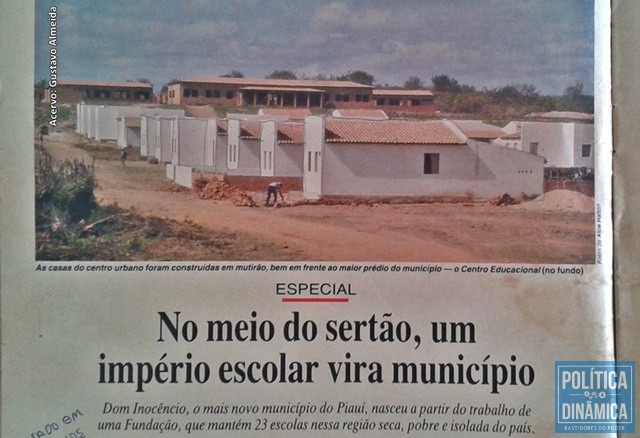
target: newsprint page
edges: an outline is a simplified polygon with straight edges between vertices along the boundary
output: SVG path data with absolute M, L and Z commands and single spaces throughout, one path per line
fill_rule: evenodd
M 616 355 L 616 308 L 631 317 L 633 299 L 613 300 L 611 4 L 604 0 L 410 0 L 395 2 L 372 0 L 210 0 L 158 1 L 0 0 L 1 244 L 2 436 L 39 438 L 126 437 L 240 437 L 429 436 L 438 437 L 613 436 L 635 433 L 636 374 L 632 335 L 627 329 L 622 359 Z

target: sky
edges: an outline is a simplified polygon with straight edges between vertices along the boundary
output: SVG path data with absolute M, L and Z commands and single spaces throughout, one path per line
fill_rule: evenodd
M 262 78 L 275 70 L 290 70 L 300 75 L 338 75 L 355 70 L 363 70 L 373 75 L 377 84 L 401 86 L 409 76 L 418 76 L 430 87 L 433 75 L 447 74 L 460 82 L 481 89 L 517 84 L 533 84 L 543 94 L 562 94 L 565 88 L 578 82 L 584 83 L 584 93 L 592 94 L 594 77 L 593 26 L 594 5 L 592 0 L 230 0 L 120 0 L 98 1 L 74 0 L 36 0 L 36 80 L 49 79 L 48 10 L 54 4 L 58 11 L 58 76 L 62 79 L 119 81 L 148 78 L 157 91 L 170 80 L 223 75 L 234 69 L 251 78 Z

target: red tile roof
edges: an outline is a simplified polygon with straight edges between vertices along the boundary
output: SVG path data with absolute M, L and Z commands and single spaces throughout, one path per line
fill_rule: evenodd
M 433 93 L 428 90 L 417 90 L 395 89 L 374 89 L 371 93 L 375 96 L 400 96 L 423 97 L 432 97 Z
M 219 120 L 218 119 L 217 124 L 218 135 L 227 135 L 228 133 L 228 125 L 226 120 Z
M 303 87 L 307 88 L 311 87 L 352 88 L 363 88 L 370 89 L 374 87 L 348 81 L 332 81 L 310 80 L 267 79 L 236 78 L 206 77 L 197 77 L 178 81 L 182 83 L 199 83 L 222 84 L 245 86 L 285 87 Z
M 351 118 L 379 119 L 383 120 L 389 118 L 386 113 L 382 110 L 374 109 L 360 109 L 342 108 L 337 109 L 333 113 L 337 112 L 341 115 L 338 117 Z
M 67 80 L 59 80 L 57 85 L 82 86 L 111 87 L 117 87 L 140 88 L 152 88 L 152 85 L 148 83 L 138 82 L 118 82 L 96 81 Z
M 478 120 L 452 120 L 466 136 L 473 139 L 483 140 L 499 138 L 505 134 L 501 128 L 483 122 Z
M 501 137 L 499 138 L 507 140 L 508 139 L 521 139 L 521 132 L 518 131 L 518 132 L 511 133 L 506 135 L 504 135 Z
M 279 123 L 277 126 L 277 139 L 278 143 L 299 144 L 304 144 L 304 125 L 300 123 Z
M 364 143 L 387 144 L 465 144 L 465 141 L 458 136 L 442 121 L 420 121 L 388 120 L 378 121 L 334 118 L 326 120 L 326 134 L 325 139 L 327 143 Z
M 480 140 L 493 139 L 498 138 L 502 136 L 501 132 L 492 131 L 476 130 L 462 130 L 468 138 Z
M 305 92 L 322 93 L 325 91 L 318 89 L 312 88 L 292 87 L 258 86 L 246 86 L 239 89 L 245 91 L 281 91 L 286 92 L 284 91 L 292 92 L 290 91 L 301 92 Z
M 263 114 L 269 116 L 284 116 L 290 118 L 288 119 L 301 120 L 307 116 L 312 114 L 308 109 L 304 108 L 280 108 L 266 107 L 261 109 Z
M 139 117 L 124 117 L 124 121 L 125 127 L 141 127 L 141 118 Z
M 245 139 L 256 140 L 260 140 L 260 123 L 258 122 L 246 121 L 242 121 L 240 127 L 240 138 Z

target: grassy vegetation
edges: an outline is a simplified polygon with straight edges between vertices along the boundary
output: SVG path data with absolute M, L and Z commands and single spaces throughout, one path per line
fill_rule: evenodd
M 95 185 L 95 181 L 93 165 L 88 165 L 76 160 L 72 162 L 68 160 L 58 165 L 54 165 L 52 158 L 45 150 L 38 150 L 36 155 L 35 176 L 36 228 L 49 227 L 59 227 L 66 223 L 76 221 L 88 217 L 97 204 L 93 191 Z
M 259 107 L 247 106 L 239 107 L 232 105 L 213 104 L 212 106 L 219 118 L 226 118 L 228 113 L 254 114 L 258 113 Z
M 113 206 L 95 208 L 86 221 L 74 224 L 68 223 L 61 227 L 41 229 L 36 235 L 36 259 L 41 260 L 84 261 L 130 261 L 153 260 L 157 261 L 202 260 L 255 260 L 271 258 L 265 254 L 275 255 L 274 260 L 295 260 L 295 253 L 282 250 L 268 244 L 260 244 L 232 233 L 213 232 L 198 225 L 154 217 L 144 217 L 133 212 Z
M 36 208 L 36 260 L 82 261 L 125 261 L 148 260 L 164 261 L 209 260 L 299 260 L 298 252 L 269 243 L 257 242 L 253 239 L 237 234 L 209 230 L 188 221 L 181 222 L 154 217 L 145 217 L 133 211 L 120 208 L 116 205 L 98 206 L 94 194 L 95 180 L 93 164 L 88 165 L 78 161 L 65 161 L 57 166 L 46 151 L 36 148 L 35 176 L 36 182 L 35 200 Z M 80 148 L 98 151 L 98 155 L 117 159 L 118 154 L 111 154 L 102 148 L 84 144 L 77 144 Z
M 121 149 L 110 142 L 105 142 L 105 144 L 95 144 L 84 142 L 80 142 L 73 145 L 79 149 L 81 149 L 89 153 L 93 160 L 106 160 L 111 161 L 116 160 L 120 160 Z M 140 153 L 140 149 L 129 147 L 127 151 L 127 160 L 132 161 L 137 161 L 142 160 Z
M 50 119 L 50 108 L 48 104 L 40 102 L 36 102 L 34 106 L 34 124 L 37 132 L 41 126 L 46 126 L 50 127 L 49 123 Z M 75 117 L 75 110 L 69 106 L 60 104 L 57 108 L 58 126 L 63 124 L 66 126 L 74 126 L 73 121 Z

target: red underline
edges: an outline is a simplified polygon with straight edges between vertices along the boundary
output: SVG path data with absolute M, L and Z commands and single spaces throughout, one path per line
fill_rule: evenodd
M 341 303 L 348 303 L 350 298 L 282 298 L 282 303 Z

